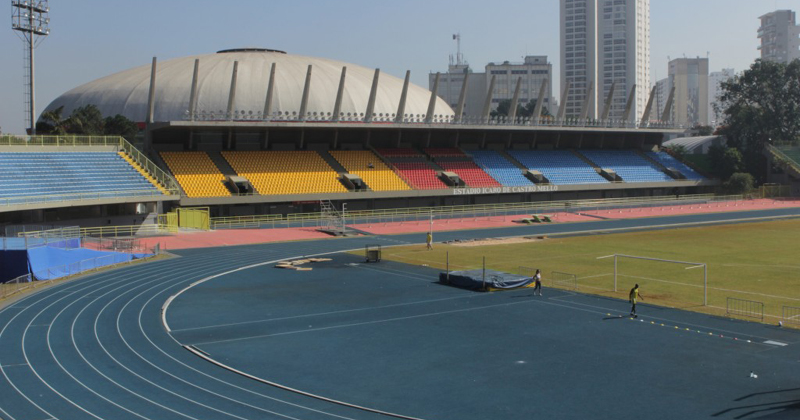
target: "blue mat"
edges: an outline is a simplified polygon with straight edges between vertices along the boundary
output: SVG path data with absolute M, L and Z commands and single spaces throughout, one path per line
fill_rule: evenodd
M 493 270 L 485 270 L 485 283 L 484 280 L 484 271 L 481 269 L 474 270 L 454 271 L 449 273 L 449 280 L 447 273 L 440 273 L 439 278 L 440 282 L 462 288 L 473 290 L 504 289 L 512 289 L 526 286 L 532 283 L 532 278 L 516 274 L 501 272 Z
M 132 260 L 149 256 L 152 254 L 134 254 L 106 251 L 100 251 L 82 248 L 72 249 L 64 249 L 48 246 L 27 249 L 30 274 L 31 272 L 37 280 L 47 280 L 59 278 L 102 267 L 131 261 Z

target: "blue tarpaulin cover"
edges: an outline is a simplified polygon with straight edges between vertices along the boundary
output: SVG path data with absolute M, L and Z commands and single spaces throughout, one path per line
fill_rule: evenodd
M 498 289 L 510 289 L 527 286 L 533 282 L 532 278 L 520 275 L 490 270 L 485 270 L 485 288 L 483 278 L 483 269 L 476 269 L 474 270 L 454 271 L 449 273 L 449 281 L 447 273 L 440 273 L 439 277 L 440 283 L 449 284 L 458 287 L 473 290 Z
M 30 271 L 37 280 L 45 280 L 63 277 L 100 267 L 122 263 L 148 256 L 150 254 L 133 254 L 105 251 L 100 251 L 82 248 L 72 249 L 64 249 L 47 246 L 28 249 L 28 260 Z

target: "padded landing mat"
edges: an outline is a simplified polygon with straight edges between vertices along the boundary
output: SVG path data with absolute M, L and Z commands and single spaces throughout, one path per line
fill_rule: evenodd
M 449 280 L 447 273 L 439 273 L 439 281 L 444 284 L 449 284 L 458 287 L 473 290 L 506 289 L 512 289 L 527 286 L 533 282 L 532 278 L 516 274 L 501 272 L 493 270 L 485 270 L 485 278 L 483 269 L 477 269 L 473 270 L 455 271 L 449 273 Z

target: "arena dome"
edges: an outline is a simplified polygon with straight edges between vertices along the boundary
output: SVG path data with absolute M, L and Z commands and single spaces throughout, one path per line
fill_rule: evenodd
M 360 116 L 366 112 L 375 69 L 328 59 L 287 54 L 282 51 L 250 48 L 246 49 L 224 50 L 217 53 L 176 58 L 157 63 L 154 115 L 153 122 L 181 121 L 189 119 L 190 100 L 195 59 L 199 59 L 199 66 L 195 114 L 207 119 L 224 119 L 228 105 L 234 62 L 238 62 L 237 83 L 233 110 L 249 119 L 261 119 L 264 108 L 271 66 L 276 63 L 272 110 L 272 115 L 296 115 L 300 110 L 308 65 L 313 66 L 307 108 L 308 113 L 329 116 L 333 111 L 342 69 L 347 67 L 341 110 L 342 115 Z M 120 114 L 136 122 L 144 122 L 147 114 L 151 66 L 144 65 L 92 81 L 64 93 L 46 107 L 45 112 L 63 106 L 63 116 L 69 116 L 74 109 L 90 104 L 97 105 L 104 117 Z M 388 117 L 396 113 L 402 92 L 403 80 L 381 71 L 373 114 Z M 430 98 L 430 90 L 409 83 L 404 114 L 417 116 L 426 114 Z M 455 113 L 445 101 L 437 97 L 434 114 L 449 118 Z

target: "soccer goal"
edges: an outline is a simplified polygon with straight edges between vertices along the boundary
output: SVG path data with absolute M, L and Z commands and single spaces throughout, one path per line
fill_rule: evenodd
M 614 258 L 614 292 L 618 291 L 619 282 L 623 282 L 623 288 L 631 287 L 635 284 L 647 285 L 648 292 L 643 291 L 643 295 L 655 295 L 664 300 L 672 300 L 678 302 L 692 302 L 699 303 L 700 288 L 702 291 L 702 306 L 708 306 L 708 269 L 706 263 L 692 262 L 619 254 L 607 255 L 597 259 Z

